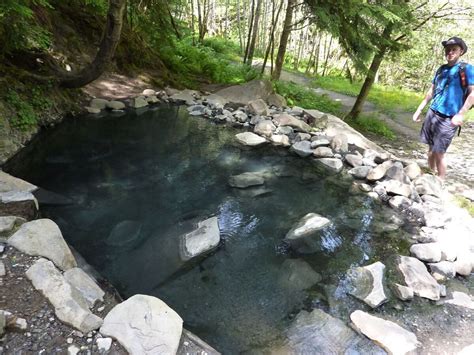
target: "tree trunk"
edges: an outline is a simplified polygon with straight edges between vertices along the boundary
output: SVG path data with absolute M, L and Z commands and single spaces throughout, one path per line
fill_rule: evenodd
M 316 77 L 318 75 L 319 63 L 320 52 L 321 42 L 321 37 L 322 39 L 321 32 L 318 41 L 317 50 L 315 56 L 315 58 L 314 73 Z
M 250 13 L 249 24 L 247 39 L 244 57 L 243 62 L 244 64 L 247 63 L 247 58 L 249 53 L 249 49 L 251 40 L 251 37 L 253 29 L 254 18 L 255 12 L 255 1 L 257 0 L 252 0 L 252 4 Z
M 283 0 L 281 0 L 276 15 L 275 14 L 275 5 L 273 1 L 272 5 L 273 3 L 272 14 L 272 26 L 270 32 L 270 36 L 268 45 L 265 52 L 264 61 L 263 61 L 261 73 L 264 74 L 268 57 L 272 48 L 274 44 L 275 31 L 276 27 L 283 4 Z M 272 63 L 271 68 L 273 68 L 273 60 Z
M 256 9 L 254 21 L 251 41 L 249 47 L 247 58 L 247 64 L 252 66 L 252 62 L 255 49 L 255 45 L 258 32 L 260 15 L 261 10 L 262 0 L 257 0 L 257 4 Z
M 94 60 L 86 67 L 81 70 L 77 73 L 73 73 L 69 75 L 62 75 L 59 80 L 59 85 L 68 88 L 79 88 L 97 79 L 103 72 L 111 60 L 115 52 L 115 50 L 120 40 L 121 32 L 123 24 L 123 17 L 125 9 L 126 0 L 110 0 L 107 16 L 107 19 L 99 49 Z
M 242 31 L 241 28 L 240 9 L 240 0 L 237 0 L 237 20 L 238 32 L 240 48 L 240 53 L 242 53 L 243 49 Z
M 325 60 L 324 67 L 323 71 L 322 76 L 325 76 L 326 74 L 328 61 L 330 53 L 330 49 L 332 44 L 333 37 L 331 35 L 330 39 L 329 44 L 327 47 L 326 55 Z
M 281 36 L 280 43 L 277 56 L 275 65 L 275 69 L 272 74 L 272 79 L 277 81 L 280 77 L 287 46 L 289 36 L 291 32 L 292 23 L 293 7 L 296 1 L 297 0 L 288 0 L 287 8 L 284 23 L 283 30 Z

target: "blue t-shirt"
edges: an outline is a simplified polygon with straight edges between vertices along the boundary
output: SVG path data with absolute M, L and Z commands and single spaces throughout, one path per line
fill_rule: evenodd
M 462 87 L 459 71 L 459 66 L 461 62 L 451 67 L 446 64 L 440 67 L 432 82 L 434 85 L 433 99 L 430 108 L 445 115 L 450 116 L 457 114 L 464 104 L 464 99 L 465 91 Z M 474 85 L 474 68 L 472 65 L 465 63 L 465 71 L 467 83 L 468 86 Z

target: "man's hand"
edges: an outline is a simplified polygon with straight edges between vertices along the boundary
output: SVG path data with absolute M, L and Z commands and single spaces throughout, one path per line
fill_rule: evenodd
M 463 122 L 464 118 L 464 116 L 465 115 L 457 113 L 459 114 L 454 115 L 451 120 L 451 125 L 454 126 L 461 126 Z
M 421 110 L 417 110 L 413 115 L 413 121 L 418 122 L 420 121 Z

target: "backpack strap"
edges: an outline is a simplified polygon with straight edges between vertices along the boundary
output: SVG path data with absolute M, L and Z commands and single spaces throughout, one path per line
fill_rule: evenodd
M 467 89 L 468 85 L 466 73 L 466 64 L 465 62 L 461 62 L 459 66 L 459 74 L 462 88 L 465 90 Z

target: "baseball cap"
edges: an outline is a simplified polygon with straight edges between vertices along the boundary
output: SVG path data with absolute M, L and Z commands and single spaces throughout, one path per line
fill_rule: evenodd
M 463 51 L 463 54 L 466 53 L 468 48 L 466 44 L 461 38 L 457 37 L 452 37 L 447 40 L 441 42 L 444 48 L 445 47 L 449 45 L 459 45 Z

